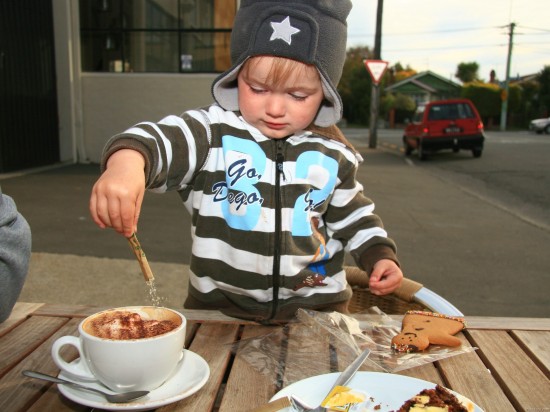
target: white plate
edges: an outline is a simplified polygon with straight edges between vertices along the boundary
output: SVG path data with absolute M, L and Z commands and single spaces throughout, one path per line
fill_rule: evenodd
M 202 357 L 195 353 L 188 350 L 184 350 L 184 355 L 172 377 L 158 388 L 152 391 L 145 397 L 129 403 L 119 404 L 109 403 L 101 395 L 71 387 L 67 385 L 58 385 L 60 392 L 69 399 L 80 404 L 91 407 L 114 411 L 122 410 L 139 411 L 154 409 L 180 400 L 190 396 L 199 390 L 207 381 L 210 374 L 210 370 L 208 364 Z M 86 382 L 85 385 L 109 392 L 114 393 L 99 383 L 91 382 Z M 62 371 L 58 376 L 61 378 L 78 382 L 65 375 Z
M 368 372 L 358 372 L 346 386 L 367 394 L 367 398 L 372 397 L 367 403 L 367 411 L 374 411 L 376 406 L 380 406 L 379 412 L 395 411 L 401 407 L 403 403 L 424 389 L 436 387 L 434 383 L 410 377 L 386 373 Z M 339 373 L 332 373 L 312 377 L 299 381 L 284 388 L 273 397 L 272 401 L 281 397 L 294 395 L 311 406 L 318 406 L 334 383 Z M 449 391 L 455 394 L 463 402 L 471 404 L 470 412 L 484 412 L 481 408 L 463 396 L 453 391 Z M 283 411 L 290 411 L 292 408 L 287 408 Z

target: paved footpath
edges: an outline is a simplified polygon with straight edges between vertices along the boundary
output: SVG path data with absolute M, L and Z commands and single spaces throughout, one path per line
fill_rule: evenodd
M 406 275 L 422 283 L 451 301 L 467 315 L 550 317 L 550 302 L 547 292 L 550 288 L 549 232 L 516 217 L 430 172 L 406 162 L 403 157 L 382 148 L 367 149 L 366 131 L 348 131 L 348 135 L 365 159 L 358 175 L 367 195 L 375 201 L 377 213 L 381 216 L 390 235 L 396 240 L 401 264 Z M 148 289 L 125 239 L 110 230 L 99 230 L 88 215 L 88 199 L 91 188 L 99 173 L 97 165 L 77 164 L 0 176 L 0 184 L 4 192 L 14 198 L 33 229 L 33 253 L 30 272 L 20 299 L 25 301 L 58 302 L 117 306 L 143 303 L 148 297 Z M 187 292 L 187 282 L 189 251 L 189 219 L 175 192 L 165 195 L 147 194 L 144 202 L 138 235 L 156 277 L 156 286 L 166 306 L 180 308 Z

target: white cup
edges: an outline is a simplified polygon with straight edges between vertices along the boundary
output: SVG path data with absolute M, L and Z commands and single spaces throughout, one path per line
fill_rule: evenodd
M 134 390 L 152 390 L 163 384 L 175 371 L 183 355 L 184 344 L 186 331 L 186 318 L 178 312 L 167 308 L 148 306 L 135 306 L 110 309 L 97 313 L 88 317 L 81 322 L 78 329 L 80 336 L 63 336 L 55 341 L 51 351 L 53 359 L 57 366 L 70 377 L 82 381 L 99 381 L 112 390 L 118 392 L 124 392 Z M 142 319 L 153 320 L 169 320 L 179 325 L 174 329 L 165 333 L 150 337 L 135 339 L 113 339 L 97 337 L 90 333 L 90 321 L 105 313 L 115 311 L 125 311 L 139 314 Z M 60 355 L 60 349 L 66 345 L 72 345 L 79 351 L 80 358 L 70 363 L 66 362 Z

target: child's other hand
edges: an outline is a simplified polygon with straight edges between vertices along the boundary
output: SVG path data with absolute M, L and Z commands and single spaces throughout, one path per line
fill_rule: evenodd
M 400 268 L 394 261 L 387 259 L 383 259 L 377 262 L 376 262 L 370 275 L 369 286 L 370 291 L 375 295 L 385 295 L 390 293 L 399 287 L 403 278 L 403 274 Z
M 123 149 L 112 154 L 108 160 L 106 169 L 94 185 L 90 200 L 90 213 L 95 223 L 101 228 L 111 227 L 126 237 L 130 237 L 137 229 L 137 224 L 145 190 L 145 179 L 144 168 L 145 162 L 142 155 L 135 150 Z

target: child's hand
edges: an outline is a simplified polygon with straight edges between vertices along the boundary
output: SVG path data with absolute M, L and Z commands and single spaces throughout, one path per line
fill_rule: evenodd
M 111 227 L 126 237 L 130 237 L 137 229 L 137 224 L 145 190 L 145 179 L 144 168 L 145 162 L 142 155 L 135 150 L 123 149 L 112 154 L 107 163 L 107 168 L 94 185 L 90 200 L 90 213 L 95 223 L 101 228 Z
M 403 278 L 403 274 L 400 268 L 394 261 L 387 259 L 383 259 L 377 262 L 376 262 L 370 275 L 369 286 L 370 291 L 375 295 L 385 295 L 390 293 L 399 287 Z

